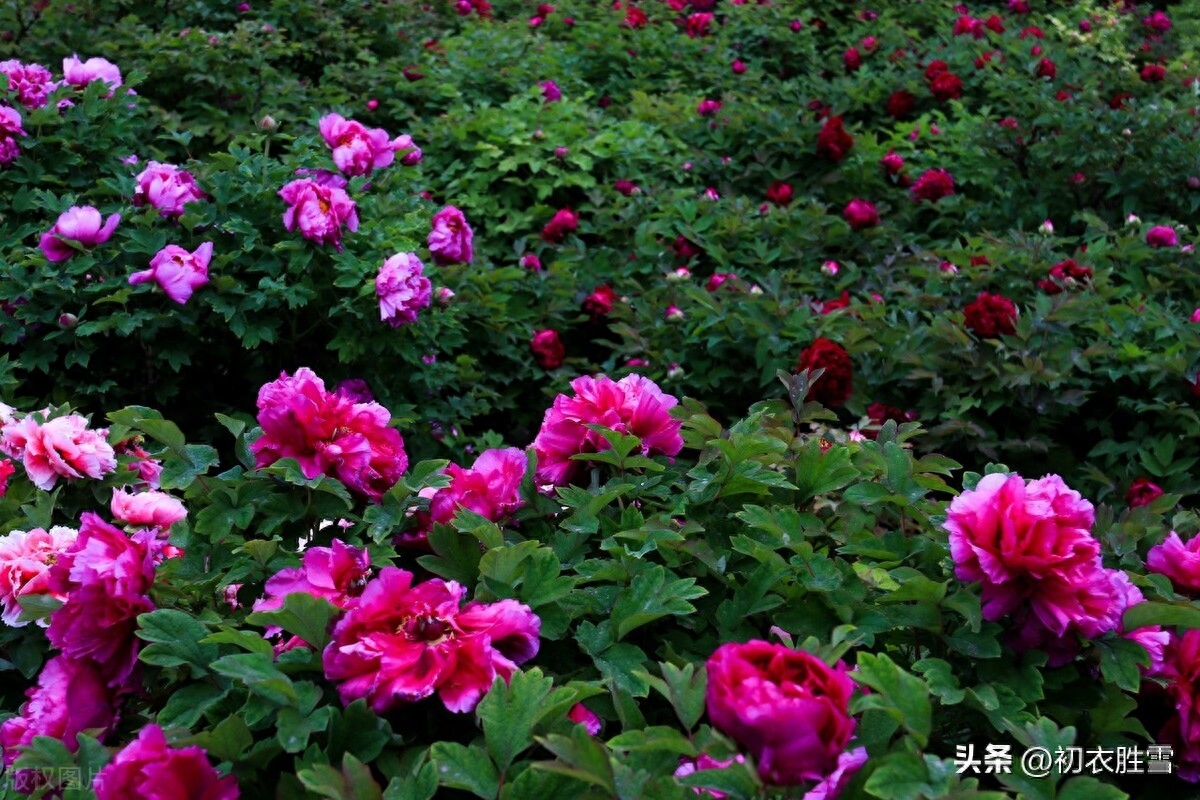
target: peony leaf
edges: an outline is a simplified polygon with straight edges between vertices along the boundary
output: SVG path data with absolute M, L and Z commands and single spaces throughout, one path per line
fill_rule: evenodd
M 438 741 L 434 743 L 430 750 L 430 757 L 437 770 L 439 785 L 449 788 L 464 790 L 486 800 L 496 798 L 499 792 L 500 774 L 486 752 L 478 746 L 469 747 L 453 742 Z

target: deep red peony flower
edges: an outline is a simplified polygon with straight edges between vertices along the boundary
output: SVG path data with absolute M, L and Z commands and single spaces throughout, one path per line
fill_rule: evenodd
M 853 366 L 849 354 L 841 345 L 823 337 L 819 337 L 800 353 L 796 372 L 821 368 L 824 372 L 810 387 L 808 398 L 829 407 L 843 406 L 852 393 Z
M 1002 335 L 1010 335 L 1014 333 L 1018 312 L 1014 303 L 1006 297 L 982 292 L 969 304 L 964 309 L 966 327 L 982 338 L 996 338 Z
M 930 89 L 936 99 L 943 102 L 961 97 L 963 86 L 962 80 L 952 73 L 947 71 L 938 74 L 930 83 Z
M 910 196 L 917 202 L 925 201 L 936 202 L 944 197 L 955 194 L 955 183 L 952 175 L 944 169 L 930 169 L 921 174 L 910 188 Z
M 789 184 L 785 182 L 776 180 L 768 188 L 766 194 L 766 199 L 770 202 L 778 206 L 786 206 L 791 202 L 793 195 L 793 187 Z
M 568 233 L 578 230 L 579 224 L 579 217 L 572 209 L 560 209 L 544 227 L 541 236 L 544 241 L 552 244 L 561 243 Z
M 847 203 L 842 214 L 853 230 L 859 231 L 879 224 L 880 219 L 876 208 L 874 204 L 861 198 L 857 198 Z
M 565 357 L 565 348 L 556 330 L 549 329 L 535 331 L 530 342 L 530 348 L 538 364 L 545 369 L 555 369 L 561 366 Z
M 844 129 L 842 116 L 829 116 L 819 131 L 817 143 L 817 154 L 837 162 L 841 162 L 853 147 L 854 140 Z
M 886 110 L 889 115 L 896 119 L 901 119 L 909 115 L 915 107 L 916 103 L 916 98 L 912 93 L 907 90 L 899 90 L 892 93 L 889 97 L 886 103 Z
M 587 296 L 582 303 L 582 310 L 594 320 L 600 319 L 611 313 L 615 304 L 619 298 L 615 291 L 608 284 L 595 288 L 592 293 Z
M 1053 295 L 1061 293 L 1065 289 L 1075 289 L 1091 282 L 1093 271 L 1088 267 L 1080 265 L 1072 259 L 1067 259 L 1054 265 L 1049 272 L 1047 279 L 1039 280 L 1037 285 L 1047 294 Z

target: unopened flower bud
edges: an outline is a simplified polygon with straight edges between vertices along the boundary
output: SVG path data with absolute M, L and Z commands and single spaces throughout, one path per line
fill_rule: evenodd
M 57 322 L 60 328 L 67 329 L 72 329 L 77 325 L 78 319 L 75 314 L 64 313 L 59 316 Z
M 272 132 L 278 129 L 279 126 L 277 121 L 270 115 L 266 114 L 257 121 L 257 127 L 261 130 L 267 132 Z
M 830 260 L 823 263 L 821 267 L 822 273 L 829 276 L 836 276 L 840 269 L 839 264 L 835 261 Z

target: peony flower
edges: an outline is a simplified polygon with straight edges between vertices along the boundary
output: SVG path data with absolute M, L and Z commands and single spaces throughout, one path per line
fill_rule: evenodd
M 352 232 L 357 231 L 359 223 L 356 204 L 343 189 L 325 185 L 310 179 L 298 179 L 287 184 L 277 193 L 289 205 L 283 216 L 283 224 L 288 231 L 299 229 L 303 237 L 319 245 L 333 245 L 338 252 L 342 251 L 343 226 Z
M 375 398 L 367 381 L 361 378 L 351 378 L 340 381 L 334 389 L 334 393 L 349 400 L 354 403 L 366 403 L 373 402 Z
M 520 262 L 521 267 L 531 272 L 538 272 L 542 270 L 542 263 L 536 254 L 528 253 L 521 257 Z
M 1143 19 L 1142 23 L 1145 27 L 1154 32 L 1160 34 L 1164 33 L 1171 29 L 1172 25 L 1172 21 L 1166 13 L 1160 10 L 1157 10 L 1149 16 Z
M 889 97 L 886 103 L 886 110 L 889 115 L 896 119 L 900 119 L 909 115 L 915 107 L 916 103 L 916 98 L 912 93 L 907 90 L 899 90 L 892 93 Z
M 1035 73 L 1037 77 L 1046 79 L 1051 81 L 1057 76 L 1057 68 L 1054 62 L 1048 58 L 1042 58 L 1039 62 L 1036 68 Z
M 559 395 L 545 414 L 542 425 L 532 445 L 538 460 L 537 481 L 567 485 L 583 466 L 582 462 L 571 460 L 571 456 L 608 449 L 607 441 L 586 425 L 600 425 L 620 433 L 640 437 L 642 455 L 661 454 L 674 457 L 682 448 L 681 423 L 671 418 L 669 410 L 679 403 L 676 398 L 663 392 L 653 381 L 636 374 L 630 374 L 616 382 L 605 376 L 575 378 L 570 385 L 576 396 Z
M 1152 675 L 1158 674 L 1163 667 L 1165 651 L 1170 639 L 1170 634 L 1162 630 L 1161 626 L 1148 626 L 1128 631 L 1124 629 L 1123 617 L 1126 610 L 1146 601 L 1144 595 L 1132 582 L 1122 569 L 1105 570 L 1109 578 L 1113 603 L 1114 628 L 1124 637 L 1141 645 L 1149 657 L 1149 665 L 1143 668 L 1144 673 Z
M 1162 673 L 1166 679 L 1166 690 L 1174 705 L 1175 714 L 1155 737 L 1156 741 L 1167 743 L 1173 747 L 1173 759 L 1179 778 L 1192 783 L 1200 782 L 1200 693 L 1200 629 L 1189 629 L 1175 636 L 1166 649 Z
M 128 493 L 121 489 L 116 489 L 113 493 L 110 507 L 113 518 L 117 522 L 136 527 L 146 526 L 166 529 L 187 517 L 187 511 L 182 501 L 165 493 L 157 491 L 148 491 L 136 493 Z
M 0 166 L 13 162 L 20 154 L 20 148 L 17 142 L 17 137 L 28 136 L 21 126 L 22 120 L 20 113 L 14 109 L 6 106 L 0 106 Z
M 857 231 L 878 225 L 880 220 L 875 204 L 857 197 L 846 204 L 843 215 L 853 231 Z
M 127 465 L 127 469 L 136 473 L 139 481 L 137 488 L 159 489 L 160 477 L 163 468 L 161 462 L 154 458 L 138 444 L 139 438 L 135 437 L 118 442 L 113 451 L 117 455 L 133 455 L 135 460 Z
M 881 160 L 881 164 L 888 175 L 898 175 L 903 170 L 905 163 L 903 157 L 893 151 L 889 151 Z
M 0 538 L 0 607 L 4 608 L 0 619 L 10 627 L 23 627 L 29 623 L 19 620 L 23 609 L 20 604 L 20 597 L 44 595 L 65 601 L 65 595 L 52 592 L 49 585 L 49 569 L 74 542 L 77 536 L 77 530 L 56 525 L 48 530 L 37 528 L 27 531 L 15 530 Z M 43 628 L 49 624 L 48 619 L 40 619 L 37 623 Z
M 637 185 L 630 181 L 621 179 L 614 182 L 613 186 L 614 190 L 627 197 L 642 193 L 641 190 Z
M 445 265 L 460 263 L 470 263 L 473 258 L 473 232 L 461 211 L 452 206 L 447 206 L 434 215 L 428 241 L 428 245 L 435 263 Z
M 732 289 L 735 283 L 729 283 L 738 281 L 738 276 L 734 273 L 722 273 L 718 272 L 711 275 L 706 283 L 706 290 L 711 293 L 715 292 L 728 282 Z
M 1166 70 L 1162 65 L 1156 64 L 1146 64 L 1140 72 L 1140 79 L 1144 82 L 1150 83 L 1163 81 L 1166 77 Z
M 26 692 L 27 701 L 21 706 L 18 715 L 7 719 L 0 728 L 0 745 L 3 749 L 3 766 L 8 769 L 18 758 L 22 747 L 30 745 L 36 736 L 47 736 L 60 740 L 71 753 L 78 749 L 77 734 L 86 730 L 101 729 L 101 739 L 115 721 L 115 699 L 102 676 L 88 663 L 75 661 L 60 653 L 46 662 L 38 676 L 37 685 Z
M 1186 594 L 1200 594 L 1200 536 L 1194 536 L 1185 545 L 1177 533 L 1172 530 L 1162 543 L 1151 548 L 1147 556 L 1146 563 L 1149 571 L 1164 575 L 1170 579 L 1176 591 Z
M 19 102 L 26 108 L 31 110 L 44 107 L 48 101 L 48 95 L 58 88 L 57 83 L 53 80 L 51 72 L 46 68 L 38 64 L 24 64 L 16 60 L 7 60 L 0 63 L 0 73 L 8 77 L 8 91 L 16 95 Z
M 819 337 L 800 353 L 797 368 L 793 371 L 824 369 L 824 373 L 814 382 L 810 384 L 808 398 L 829 407 L 837 407 L 845 404 L 852 392 L 852 362 L 848 353 L 841 345 L 823 337 Z
M 760 777 L 768 784 L 784 786 L 825 779 L 837 769 L 839 757 L 854 733 L 856 723 L 849 713 L 849 703 L 855 685 L 841 664 L 832 669 L 814 655 L 755 639 L 744 644 L 728 643 L 718 648 L 707 661 L 706 709 L 714 727 L 734 740 L 754 758 Z
M 53 262 L 65 261 L 76 255 L 79 249 L 90 249 L 110 240 L 121 218 L 120 214 L 113 214 L 105 221 L 98 210 L 90 206 L 78 207 L 73 205 L 69 210 L 60 215 L 53 227 L 41 236 L 40 247 L 47 259 Z M 71 246 L 72 241 L 79 247 Z
M 579 226 L 579 218 L 577 213 L 570 209 L 560 209 L 544 227 L 541 234 L 543 241 L 552 244 L 562 243 L 568 233 L 575 232 Z
M 283 373 L 279 379 L 261 387 L 258 396 L 258 420 L 264 434 L 250 446 L 259 468 L 268 466 L 283 458 L 296 458 L 305 477 L 311 479 L 324 474 L 339 480 L 350 489 L 376 502 L 396 483 L 407 468 L 408 462 L 401 433 L 390 427 L 391 414 L 386 408 L 374 402 L 356 403 L 340 395 L 326 391 L 323 381 L 308 368 L 299 368 L 293 377 Z
M 539 365 L 545 369 L 556 369 L 561 366 L 565 357 L 565 348 L 561 341 L 557 332 L 551 329 L 535 331 L 531 339 L 530 347 Z
M 1163 491 L 1160 487 L 1143 477 L 1139 477 L 1132 482 L 1125 496 L 1126 503 L 1131 508 L 1147 505 L 1163 495 Z
M 399 253 L 387 259 L 379 270 L 375 283 L 376 293 L 379 300 L 381 319 L 394 327 L 417 322 L 419 310 L 430 306 L 432 289 L 430 280 L 423 275 L 424 266 L 414 253 Z
M 721 110 L 722 102 L 710 99 L 705 99 L 697 106 L 697 114 L 702 117 L 708 117 L 716 115 Z
M 450 524 L 460 509 L 466 509 L 478 514 L 493 522 L 501 522 L 524 504 L 520 494 L 520 487 L 527 469 L 527 460 L 524 452 L 515 448 L 488 449 L 479 455 L 472 467 L 465 469 L 452 463 L 443 472 L 451 478 L 450 486 L 431 492 L 429 513 L 419 512 L 416 516 L 417 530 L 402 536 L 401 541 L 404 545 L 426 547 L 427 535 L 433 523 Z
M 97 774 L 92 785 L 98 800 L 125 800 L 136 797 L 146 800 L 177 800 L 181 798 L 196 798 L 200 800 L 239 800 L 239 789 L 235 776 L 221 777 L 209 761 L 205 750 L 197 746 L 178 748 L 169 747 L 162 730 L 157 724 L 146 724 L 135 740 L 116 753 L 112 761 Z
M 305 550 L 301 566 L 284 568 L 267 580 L 265 587 L 265 596 L 254 603 L 253 612 L 268 612 L 281 609 L 288 595 L 302 593 L 326 600 L 339 609 L 348 610 L 355 607 L 371 575 L 369 552 L 349 545 L 338 539 L 333 539 L 331 547 L 311 547 Z M 267 636 L 278 635 L 279 629 L 268 628 Z M 286 643 L 290 646 L 308 645 L 301 640 Z
M 382 128 L 369 129 L 360 122 L 346 119 L 340 115 L 331 113 L 322 117 L 319 123 L 319 130 L 326 143 L 331 149 L 335 165 L 347 176 L 367 176 L 374 170 L 389 166 L 394 161 L 396 152 L 415 151 L 411 136 L 403 135 L 391 139 L 388 133 Z
M 115 452 L 106 440 L 107 429 L 89 430 L 86 418 L 76 415 L 62 416 L 41 424 L 32 414 L 22 419 L 4 426 L 0 435 L 0 450 L 11 457 L 21 459 L 28 477 L 39 489 L 50 491 L 60 476 L 70 480 L 86 477 L 98 479 L 116 470 Z
M 575 703 L 567 713 L 567 718 L 576 723 L 584 725 L 589 735 L 595 736 L 600 733 L 602 726 L 602 722 L 598 715 L 591 711 L 581 703 Z
M 542 90 L 544 101 L 547 104 L 559 101 L 562 95 L 561 91 L 555 82 L 551 80 L 547 80 L 539 83 L 538 85 Z
M 63 66 L 64 82 L 80 89 L 85 88 L 88 83 L 99 80 L 104 81 L 113 92 L 122 85 L 122 79 L 120 71 L 115 65 L 103 58 L 94 57 L 82 62 L 76 54 L 64 59 Z M 111 91 L 108 96 L 113 96 Z
M 967 328 L 982 338 L 993 339 L 1003 335 L 1012 335 L 1015 331 L 1015 325 L 1018 313 L 1015 304 L 1006 297 L 982 292 L 969 304 L 964 308 L 965 324 Z
M 673 774 L 677 777 L 684 777 L 700 771 L 725 769 L 736 763 L 744 763 L 744 756 L 739 754 L 729 759 L 723 760 L 717 759 L 704 752 L 693 758 L 681 757 L 679 765 Z M 692 787 L 693 794 L 710 797 L 720 800 L 727 797 L 726 793 L 710 788 Z
M 844 130 L 842 116 L 829 116 L 819 131 L 817 143 L 817 154 L 837 162 L 841 162 L 853 147 L 854 139 Z
M 186 304 L 196 289 L 209 283 L 208 270 L 214 245 L 210 242 L 204 242 L 192 253 L 177 245 L 168 245 L 158 252 L 151 261 L 149 270 L 140 271 L 131 275 L 128 280 L 132 286 L 153 281 L 161 287 L 170 299 L 180 304 Z
M 148 204 L 160 211 L 161 216 L 165 218 L 178 218 L 183 214 L 187 203 L 206 200 L 208 196 L 200 190 L 191 173 L 174 165 L 152 161 L 147 166 L 136 178 L 137 185 L 133 197 L 133 205 L 138 206 Z
M 1079 287 L 1090 282 L 1093 276 L 1092 270 L 1088 267 L 1079 265 L 1072 259 L 1067 259 L 1055 264 L 1049 272 L 1047 279 L 1039 281 L 1037 285 L 1047 294 L 1053 295 L 1061 293 L 1065 287 L 1070 289 Z
M 4 497 L 7 493 L 9 480 L 16 470 L 11 460 L 7 459 L 0 459 L 0 498 Z
M 518 666 L 538 653 L 540 620 L 528 607 L 508 599 L 489 604 L 474 602 L 461 605 L 467 589 L 459 584 L 434 578 L 414 586 L 412 573 L 393 567 L 386 567 L 366 587 L 356 608 L 350 610 L 336 625 L 323 657 L 326 678 L 339 684 L 338 692 L 345 705 L 363 697 L 375 712 L 382 714 L 437 693 L 448 710 L 461 713 L 472 711 L 498 675 L 508 681 Z
M 155 577 L 155 564 L 163 549 L 154 530 L 139 531 L 130 536 L 102 520 L 93 512 L 84 512 L 76 541 L 53 565 L 49 580 L 51 591 L 65 596 L 65 604 L 51 614 L 47 635 L 50 643 L 72 660 L 94 664 L 112 688 L 120 688 L 126 685 L 136 666 L 140 642 L 135 636 L 138 615 L 156 609 L 148 594 Z
M 962 80 L 948 70 L 937 74 L 930 82 L 930 89 L 936 99 L 943 102 L 961 97 L 963 86 Z
M 915 181 L 910 189 L 910 194 L 915 202 L 927 201 L 935 202 L 947 196 L 953 195 L 955 187 L 953 176 L 947 171 L 943 169 L 932 169 L 926 171 Z
M 697 38 L 706 36 L 710 34 L 710 29 L 715 16 L 711 13 L 693 13 L 688 16 L 685 21 L 684 32 L 690 38 Z
M 603 285 L 595 289 L 584 300 L 582 304 L 582 311 L 590 316 L 593 321 L 599 320 L 611 313 L 612 309 L 619 298 L 611 286 Z
M 869 758 L 865 747 L 858 747 L 844 752 L 839 755 L 837 765 L 832 773 L 805 794 L 802 800 L 835 800 L 853 777 Z
M 1159 248 L 1164 247 L 1176 247 L 1178 244 L 1178 237 L 1176 232 L 1173 228 L 1166 226 L 1154 226 L 1146 233 L 1146 242 L 1153 247 Z
M 793 188 L 790 184 L 778 180 L 771 183 L 766 192 L 766 198 L 770 203 L 781 207 L 786 206 L 791 202 L 793 195 Z

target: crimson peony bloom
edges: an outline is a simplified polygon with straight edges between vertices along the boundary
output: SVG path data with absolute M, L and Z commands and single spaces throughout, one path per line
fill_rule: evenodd
M 685 25 L 685 34 L 690 38 L 697 38 L 709 35 L 714 16 L 712 13 L 693 13 L 686 18 Z
M 830 116 L 826 120 L 819 132 L 817 142 L 817 154 L 837 162 L 842 161 L 852 148 L 854 140 L 844 129 L 842 116 Z
M 844 290 L 837 299 L 823 301 L 817 304 L 816 308 L 820 314 L 824 315 L 832 313 L 835 311 L 842 310 L 850 307 L 851 303 L 851 299 L 848 290 Z
M 557 211 L 554 216 L 544 227 L 540 236 L 546 243 L 555 244 L 563 242 L 568 233 L 577 231 L 579 226 L 579 218 L 577 213 L 568 208 Z
M 322 380 L 308 368 L 299 368 L 293 377 L 283 373 L 279 379 L 261 387 L 258 396 L 258 421 L 264 432 L 251 446 L 258 467 L 267 467 L 282 458 L 296 458 L 306 479 L 324 474 L 339 480 L 351 490 L 377 502 L 396 483 L 407 468 L 408 462 L 401 433 L 390 427 L 391 416 L 387 409 L 375 402 L 357 403 L 335 393 L 327 392 Z
M 538 84 L 542 91 L 545 104 L 556 102 L 560 100 L 562 95 L 560 89 L 553 80 L 546 80 Z
M 856 231 L 875 226 L 879 223 L 880 219 L 875 205 L 859 197 L 847 203 L 842 214 L 852 229 Z
M 625 17 L 621 26 L 633 29 L 639 29 L 644 27 L 649 24 L 649 19 L 645 12 L 636 6 L 630 5 L 626 8 Z
M 7 720 L 0 727 L 0 745 L 3 749 L 3 767 L 10 768 L 20 755 L 19 748 L 31 744 L 35 736 L 48 736 L 60 740 L 71 753 L 78 749 L 77 733 L 91 729 L 109 730 L 115 720 L 115 697 L 93 665 L 73 660 L 60 654 L 47 661 L 38 676 L 38 683 L 26 692 L 27 701 L 21 706 L 18 715 Z
M 943 102 L 961 97 L 963 86 L 962 80 L 949 71 L 938 73 L 930 82 L 930 89 L 936 99 Z
M 338 622 L 323 657 L 326 678 L 339 684 L 338 692 L 345 705 L 363 697 L 375 712 L 383 714 L 437 693 L 449 711 L 470 713 L 498 676 L 509 680 L 519 664 L 535 656 L 539 648 L 540 619 L 526 606 L 508 599 L 489 604 L 474 602 L 461 605 L 467 589 L 459 584 L 434 578 L 413 586 L 413 574 L 394 567 L 386 567 L 366 587 L 357 605 Z
M 705 99 L 697 106 L 697 115 L 704 117 L 714 116 L 720 111 L 722 104 L 720 101 Z
M 896 119 L 900 119 L 909 115 L 915 107 L 916 103 L 916 98 L 912 93 L 907 90 L 899 90 L 892 93 L 889 97 L 886 103 L 886 110 L 889 115 Z
M 1168 576 L 1177 592 L 1188 594 L 1200 594 L 1200 536 L 1194 536 L 1185 544 L 1176 532 L 1171 531 L 1162 543 L 1151 548 L 1147 556 L 1146 563 L 1149 571 Z
M 1142 20 L 1142 24 L 1151 31 L 1161 34 L 1166 32 L 1172 28 L 1172 21 L 1166 13 L 1160 10 L 1158 10 Z
M 790 184 L 778 180 L 771 183 L 766 192 L 766 199 L 770 202 L 778 206 L 785 206 L 789 204 L 793 197 L 793 188 Z
M 1057 69 L 1055 64 L 1050 58 L 1042 58 L 1038 64 L 1035 73 L 1037 77 L 1052 80 L 1057 76 Z
M 1146 239 L 1147 243 L 1154 247 L 1176 247 L 1178 244 L 1178 237 L 1176 232 L 1173 228 L 1166 226 L 1154 226 L 1147 232 Z
M 50 491 L 60 476 L 71 481 L 86 477 L 98 479 L 116 470 L 115 452 L 106 440 L 108 429 L 89 430 L 86 418 L 73 414 L 40 423 L 32 414 L 5 425 L 0 430 L 0 452 L 22 461 L 27 475 L 37 488 Z
M 889 151 L 881 160 L 881 164 L 886 172 L 890 175 L 897 175 L 903 170 L 905 163 L 903 157 L 893 151 Z
M 311 179 L 298 179 L 287 184 L 277 193 L 289 205 L 283 216 L 284 227 L 289 231 L 299 229 L 303 237 L 319 245 L 333 245 L 338 252 L 342 252 L 342 232 L 343 226 L 352 232 L 358 229 L 357 205 L 342 188 L 326 185 Z
M 849 714 L 849 702 L 855 686 L 842 663 L 832 669 L 814 655 L 757 639 L 744 644 L 728 643 L 718 648 L 707 661 L 706 709 L 714 727 L 731 738 L 754 758 L 760 777 L 771 785 L 793 785 L 808 781 L 821 781 L 837 770 L 839 758 L 855 732 L 856 722 Z
M 640 194 L 640 189 L 637 185 L 630 181 L 622 179 L 614 182 L 613 186 L 614 190 L 627 197 L 631 196 L 635 194 Z
M 850 47 L 843 53 L 843 61 L 847 72 L 854 72 L 861 68 L 863 61 L 860 51 L 854 47 Z
M 982 338 L 997 338 L 1002 335 L 1012 335 L 1015 331 L 1015 325 L 1018 313 L 1015 304 L 1006 297 L 982 292 L 969 304 L 964 308 L 965 326 Z
M 0 61 L 0 73 L 8 77 L 8 91 L 16 96 L 19 102 L 26 108 L 31 110 L 44 107 L 48 100 L 48 95 L 58 87 L 50 71 L 39 64 L 24 64 L 16 60 Z
M 722 286 L 728 282 L 737 280 L 738 276 L 734 273 L 715 273 L 711 275 L 706 283 L 706 290 L 711 293 L 716 291 Z M 731 282 L 731 288 L 734 286 Z
M 182 798 L 196 798 L 200 800 L 239 800 L 239 789 L 235 776 L 221 777 L 209 762 L 206 751 L 199 746 L 170 748 L 159 725 L 149 724 L 142 728 L 135 740 L 116 753 L 111 762 L 96 775 L 93 785 L 98 800 L 125 800 L 136 797 L 146 800 L 178 800 Z
M 820 336 L 800 354 L 795 372 L 806 370 L 824 369 L 824 373 L 810 385 L 808 398 L 829 407 L 837 407 L 845 404 L 852 392 L 853 365 L 849 355 L 842 345 Z
M 953 195 L 955 187 L 953 176 L 944 169 L 932 169 L 926 171 L 915 181 L 910 189 L 910 194 L 915 202 L 927 201 L 935 202 L 947 196 Z
M 1047 279 L 1039 281 L 1037 285 L 1047 294 L 1053 295 L 1061 293 L 1064 288 L 1072 289 L 1091 282 L 1093 271 L 1088 267 L 1079 265 L 1072 259 L 1067 259 L 1055 264 L 1049 272 Z
M 532 445 L 538 460 L 537 475 L 538 481 L 563 485 L 568 484 L 583 467 L 583 462 L 570 460 L 572 455 L 608 450 L 608 442 L 586 425 L 600 425 L 620 433 L 640 437 L 642 455 L 661 454 L 674 457 L 682 448 L 681 423 L 671 418 L 669 410 L 679 403 L 676 398 L 663 392 L 653 381 L 636 374 L 630 374 L 616 382 L 605 376 L 576 378 L 570 385 L 576 396 L 559 395 L 546 413 L 541 427 Z
M 918 419 L 914 412 L 906 411 L 896 407 L 880 403 L 872 403 L 865 411 L 873 426 L 881 426 L 888 421 L 895 421 L 898 425 Z M 873 439 L 878 437 L 878 431 L 872 430 L 863 430 L 863 435 Z
M 319 130 L 326 143 L 331 149 L 335 165 L 347 176 L 367 176 L 374 170 L 386 167 L 393 163 L 396 153 L 415 149 L 412 138 L 405 134 L 392 139 L 384 128 L 369 129 L 360 122 L 346 119 L 340 115 L 331 113 L 322 117 L 319 122 Z
M 602 318 L 610 314 L 615 304 L 619 298 L 611 286 L 605 285 L 595 288 L 592 293 L 585 298 L 582 304 L 583 312 L 589 314 L 594 321 Z
M 1140 77 L 1143 82 L 1160 82 L 1166 79 L 1166 69 L 1162 65 L 1156 64 L 1146 64 L 1140 72 Z
M 462 212 L 453 206 L 446 206 L 434 215 L 427 245 L 436 264 L 447 265 L 460 263 L 467 264 L 473 260 L 473 232 Z
M 1160 487 L 1143 477 L 1139 477 L 1132 482 L 1125 496 L 1126 503 L 1132 508 L 1147 505 L 1164 494 Z
M 208 270 L 214 245 L 210 242 L 204 242 L 193 253 L 177 245 L 168 245 L 158 252 L 150 262 L 150 269 L 134 273 L 128 278 L 129 285 L 138 285 L 150 282 L 158 283 L 170 299 L 180 304 L 185 304 L 196 290 L 209 282 Z
M 150 161 L 147 166 L 135 179 L 137 183 L 132 201 L 135 206 L 148 204 L 159 211 L 161 216 L 168 219 L 180 217 L 184 212 L 187 203 L 206 200 L 209 196 L 200 189 L 191 173 L 171 164 Z
M 394 328 L 417 321 L 420 309 L 428 307 L 431 303 L 432 291 L 431 281 L 423 274 L 424 266 L 414 253 L 398 253 L 387 259 L 381 267 L 375 281 L 376 293 L 380 306 L 381 320 L 387 322 Z
M 24 627 L 28 622 L 19 620 L 22 610 L 19 598 L 43 594 L 64 601 L 67 595 L 53 592 L 49 584 L 51 566 L 77 539 L 77 530 L 56 525 L 48 530 L 37 528 L 27 531 L 15 530 L 0 538 L 0 607 L 4 608 L 0 619 L 10 627 Z M 44 618 L 37 622 L 43 628 L 50 623 Z
M 561 366 L 565 357 L 565 349 L 556 330 L 549 329 L 535 331 L 531 339 L 530 347 L 538 364 L 545 369 L 556 369 Z
M 187 511 L 181 500 L 159 491 L 148 491 L 136 493 L 128 493 L 122 489 L 115 489 L 110 504 L 110 510 L 115 521 L 127 525 L 138 527 L 153 527 L 165 530 L 187 517 Z
M 63 60 L 63 67 L 64 83 L 68 84 L 80 89 L 84 88 L 89 83 L 93 81 L 103 81 L 114 91 L 122 85 L 122 79 L 120 71 L 115 65 L 103 58 L 94 57 L 81 62 L 77 55 L 73 55 Z
M 671 246 L 677 257 L 682 260 L 689 261 L 699 256 L 703 255 L 703 249 L 681 235 L 674 240 Z
M 79 248 L 90 249 L 106 242 L 110 239 L 121 219 L 120 214 L 113 214 L 105 221 L 98 210 L 90 206 L 79 207 L 73 206 L 61 215 L 52 228 L 47 232 L 42 234 L 39 245 L 46 258 L 53 262 L 66 261 L 78 253 Z M 75 243 L 79 247 L 72 247 L 71 242 Z

